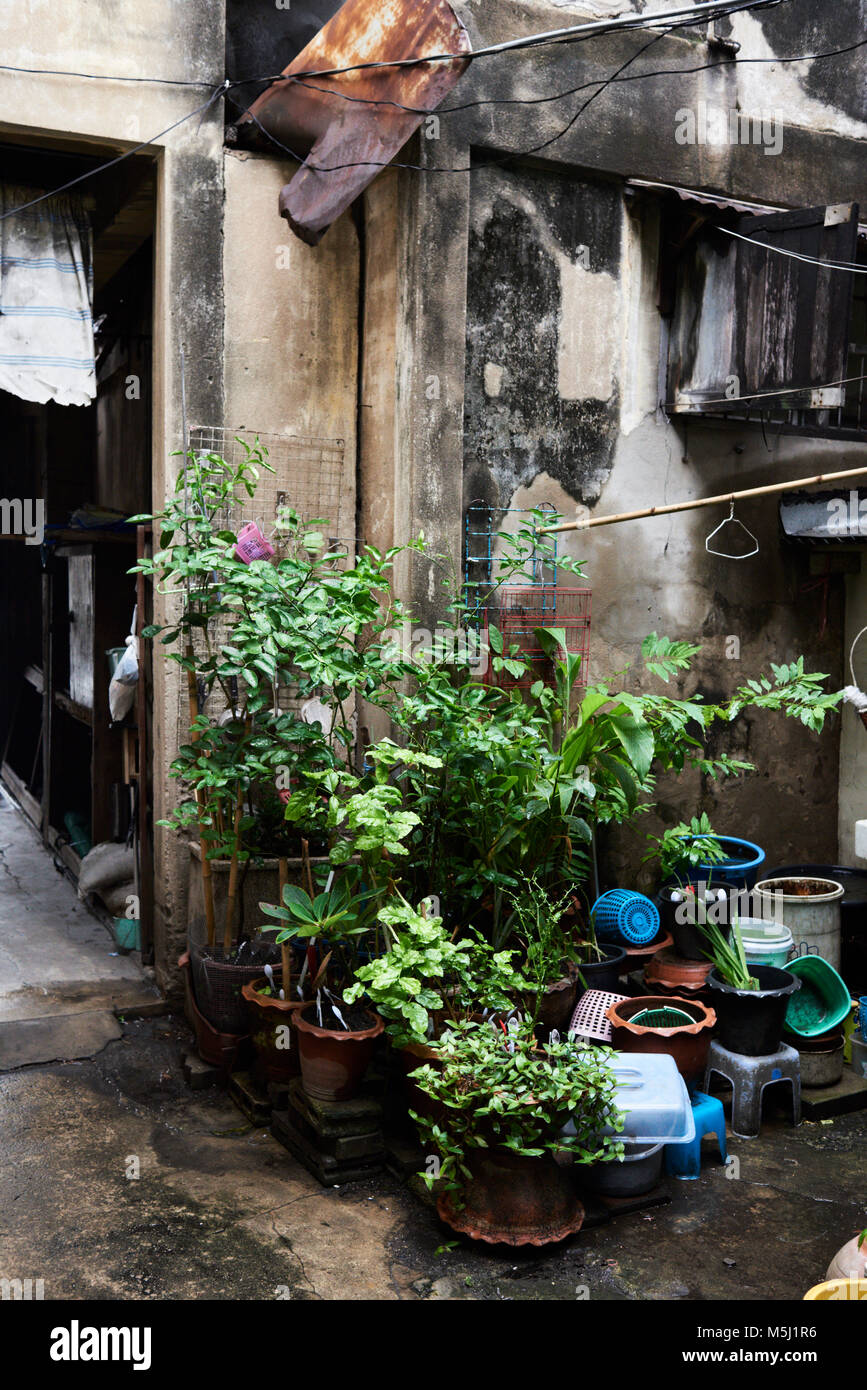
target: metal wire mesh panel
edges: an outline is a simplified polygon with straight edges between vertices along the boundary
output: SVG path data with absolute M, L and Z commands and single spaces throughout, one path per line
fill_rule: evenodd
M 190 449 L 195 452 L 217 454 L 233 467 L 245 460 L 247 447 L 261 447 L 273 472 L 262 469 L 255 497 L 236 508 L 229 519 L 236 524 L 256 520 L 269 537 L 284 508 L 291 508 L 304 521 L 321 520 L 327 522 L 326 534 L 329 539 L 355 545 L 355 502 L 354 481 L 345 476 L 345 442 L 341 439 L 319 439 L 210 426 L 195 427 L 190 433 Z
M 247 522 L 255 522 L 273 546 L 278 560 L 288 553 L 291 542 L 281 524 L 293 513 L 302 523 L 319 522 L 335 570 L 351 563 L 359 547 L 355 532 L 355 479 L 347 478 L 344 440 L 299 437 L 209 425 L 192 428 L 188 439 L 191 453 L 217 455 L 233 468 L 247 459 L 247 448 L 261 448 L 271 470 L 261 468 L 254 498 L 240 498 L 236 505 L 225 507 L 221 520 L 224 527 L 237 533 Z M 231 722 L 234 697 L 243 693 L 234 690 L 232 704 L 219 684 L 208 691 L 200 681 L 198 691 L 199 712 L 216 721 Z M 219 620 L 206 632 L 192 634 L 194 656 L 203 660 L 207 651 L 229 640 L 228 620 Z M 276 704 L 282 709 L 297 708 L 296 687 L 281 684 L 275 693 Z M 183 736 L 189 724 L 189 705 L 185 685 L 179 693 L 178 732 Z

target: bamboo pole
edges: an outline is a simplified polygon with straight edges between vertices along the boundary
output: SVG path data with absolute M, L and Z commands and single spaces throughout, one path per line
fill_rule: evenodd
M 232 943 L 238 879 L 238 863 L 240 832 L 240 823 L 243 811 L 243 790 L 240 781 L 237 789 L 233 830 L 233 846 L 230 867 L 226 913 L 224 932 L 224 954 L 228 956 Z
M 201 873 L 207 938 L 208 946 L 214 946 L 216 931 L 211 864 L 208 855 L 208 844 L 204 827 L 204 800 L 201 788 L 197 787 L 195 793 L 201 857 Z M 199 731 L 193 727 L 198 715 L 198 695 L 194 668 L 187 668 L 188 696 L 192 743 L 199 742 Z M 187 647 L 187 660 L 193 661 L 192 647 Z
M 290 1000 L 291 977 L 291 948 L 290 941 L 281 943 L 281 956 L 283 995 L 286 1001 Z M 282 856 L 278 861 L 279 889 L 279 905 L 284 907 L 284 889 L 288 883 L 288 860 Z
M 641 509 L 599 517 L 587 518 L 540 528 L 540 534 L 553 534 L 640 519 L 717 505 L 738 500 L 784 492 L 812 485 L 848 479 L 867 474 L 867 465 L 858 468 L 823 474 L 721 494 L 711 497 Z

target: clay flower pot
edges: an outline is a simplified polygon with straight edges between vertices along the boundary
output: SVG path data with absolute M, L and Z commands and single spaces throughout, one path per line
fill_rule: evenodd
M 384 1021 L 371 1010 L 366 1010 L 372 1024 L 364 1030 L 351 1031 L 320 1028 L 304 1015 L 315 1009 L 315 1002 L 310 1002 L 292 1014 L 298 1036 L 300 1062 L 303 1090 L 314 1099 L 334 1101 L 351 1099 L 360 1087 L 378 1038 L 384 1031 Z
M 657 955 L 673 946 L 673 939 L 670 933 L 661 929 L 651 942 L 638 946 L 626 947 L 626 958 L 620 968 L 621 978 L 636 971 L 646 967 Z
M 622 1000 L 610 1006 L 606 1015 L 612 1026 L 612 1044 L 615 1049 L 625 1052 L 667 1054 L 673 1056 L 679 1071 L 687 1082 L 695 1081 L 704 1074 L 712 1031 L 716 1023 L 716 1012 L 700 1002 L 665 995 L 640 997 Z M 633 1022 L 633 1018 L 646 1010 L 664 1010 L 677 1009 L 690 1017 L 694 1022 L 671 1026 L 646 1025 Z
M 584 1208 L 575 1194 L 570 1167 L 558 1165 L 551 1155 L 529 1158 L 502 1148 L 470 1150 L 464 1160 L 471 1173 L 463 1194 L 465 1205 L 459 1209 L 451 1192 L 442 1193 L 436 1205 L 440 1218 L 456 1231 L 490 1244 L 533 1245 L 538 1246 L 556 1242 L 576 1233 L 584 1221 Z
M 426 1093 L 413 1079 L 411 1073 L 424 1065 L 441 1066 L 442 1060 L 440 1053 L 433 1047 L 422 1044 L 408 1044 L 396 1050 L 404 1075 L 404 1091 L 407 1107 L 423 1117 L 435 1119 L 442 1113 L 442 1105 Z
M 711 960 L 696 961 L 679 957 L 673 949 L 665 948 L 654 955 L 645 967 L 644 978 L 649 994 L 667 994 L 698 998 L 709 1001 L 711 994 L 707 981 L 712 965 Z
M 262 976 L 242 986 L 242 995 L 248 1006 L 251 1039 L 256 1051 L 258 1069 L 267 1081 L 287 1083 L 300 1074 L 297 1035 L 292 1027 L 292 1015 L 305 1005 L 303 1000 L 281 1000 L 277 997 L 261 993 L 270 983 Z M 279 980 L 281 972 L 275 972 L 275 980 Z

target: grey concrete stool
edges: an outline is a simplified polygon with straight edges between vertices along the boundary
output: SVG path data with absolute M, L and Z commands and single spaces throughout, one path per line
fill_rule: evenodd
M 801 1122 L 801 1091 L 799 1054 L 793 1047 L 782 1044 L 777 1052 L 763 1056 L 751 1057 L 729 1051 L 713 1040 L 710 1046 L 702 1091 L 709 1093 L 711 1075 L 715 1073 L 729 1081 L 733 1089 L 731 1127 L 733 1133 L 741 1138 L 757 1138 L 760 1132 L 763 1096 L 766 1087 L 779 1081 L 791 1082 L 793 1123 L 796 1127 Z

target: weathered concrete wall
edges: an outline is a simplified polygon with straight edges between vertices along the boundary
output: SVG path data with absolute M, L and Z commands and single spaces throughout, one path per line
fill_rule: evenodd
M 367 293 L 368 320 L 398 328 L 365 344 L 365 382 L 388 382 L 386 410 L 370 440 L 385 443 L 389 463 L 377 462 L 362 442 L 362 509 L 372 514 L 388 476 L 406 501 L 383 526 L 400 541 L 421 525 L 447 555 L 460 554 L 463 516 L 457 493 L 517 508 L 551 501 L 569 516 L 588 507 L 599 514 L 864 463 L 863 445 L 785 435 L 764 440 L 757 425 L 668 423 L 659 411 L 661 319 L 656 304 L 659 230 L 654 200 L 623 197 L 623 178 L 647 178 L 783 207 L 867 200 L 867 112 L 857 53 L 826 64 L 731 63 L 695 27 L 658 40 L 637 59 L 648 34 L 621 34 L 580 45 L 509 54 L 474 64 L 440 115 L 439 138 L 419 139 L 417 160 L 433 170 L 427 177 L 401 172 L 397 189 L 368 191 L 369 225 L 390 206 L 389 278 Z M 722 698 L 760 668 L 804 654 L 810 669 L 830 672 L 832 688 L 842 683 L 842 578 L 817 587 L 807 551 L 781 544 L 774 498 L 747 505 L 739 513 L 759 538 L 760 555 L 741 562 L 714 558 L 704 551 L 705 536 L 725 515 L 703 512 L 579 534 L 566 547 L 584 559 L 594 594 L 593 677 L 615 672 L 636 659 L 643 635 L 654 630 L 706 644 L 686 689 Z M 836 854 L 838 717 L 819 741 L 794 722 L 761 714 L 714 746 L 758 762 L 758 775 L 716 785 L 685 777 L 658 788 L 658 819 L 668 823 L 706 807 L 722 830 L 756 839 L 773 859 L 826 859 Z M 804 0 L 730 23 L 743 58 L 780 58 L 850 44 L 865 5 L 843 5 L 818 17 Z M 622 5 L 466 2 L 457 5 L 475 47 L 624 10 Z M 678 144 L 678 110 L 700 104 L 780 116 L 784 141 L 776 157 L 753 144 Z M 631 81 L 612 84 L 571 122 L 592 90 L 538 106 L 519 101 L 602 79 L 627 62 Z M 421 565 L 403 584 L 422 621 L 434 611 L 439 591 L 435 567 Z M 645 826 L 630 844 L 619 836 L 607 847 L 611 874 L 635 872 Z M 545 158 L 548 168 L 502 162 L 505 152 Z M 441 389 L 434 404 L 424 398 L 431 380 Z M 674 66 L 678 79 L 648 75 Z M 449 116 L 447 107 L 478 103 Z
M 203 0 L 86 0 L 60 6 L 49 0 L 29 0 L 25 13 L 4 24 L 3 62 L 17 66 L 202 83 L 192 87 L 0 73 L 0 137 L 26 135 L 49 149 L 55 143 L 110 157 L 156 135 L 202 104 L 222 78 L 225 42 L 222 6 Z M 158 166 L 154 338 L 153 497 L 157 506 L 173 480 L 176 461 L 168 459 L 182 439 L 179 349 L 183 343 L 187 365 L 187 402 L 190 418 L 218 419 L 222 408 L 223 318 L 221 259 L 223 181 L 222 102 L 157 140 L 153 149 Z M 184 943 L 187 857 L 174 838 L 157 828 L 155 945 L 158 979 L 163 988 L 174 984 L 173 962 Z M 175 751 L 178 693 L 174 671 L 157 662 L 154 693 L 154 821 L 165 815 L 175 793 L 166 771 Z

